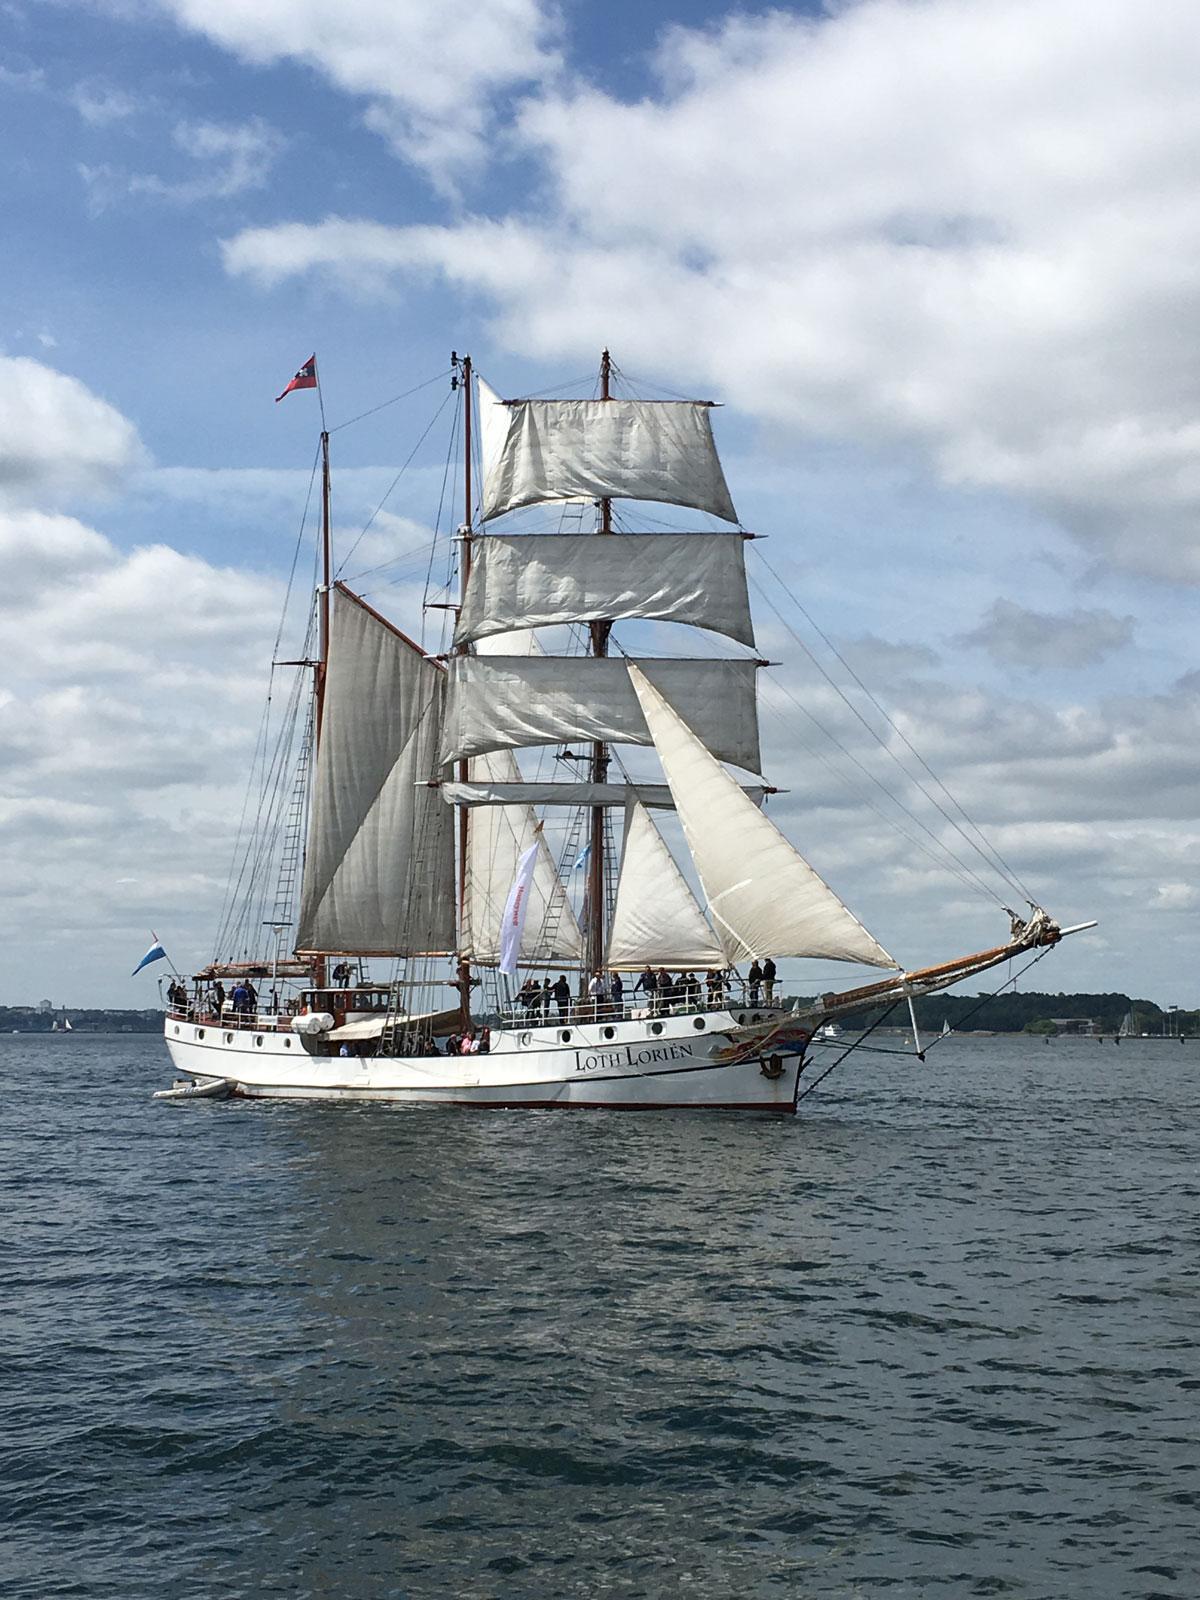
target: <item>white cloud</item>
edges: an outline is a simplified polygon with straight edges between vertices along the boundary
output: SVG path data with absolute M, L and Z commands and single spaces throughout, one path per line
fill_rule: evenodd
M 257 66 L 290 60 L 313 68 L 337 88 L 367 101 L 366 121 L 399 151 L 442 182 L 449 182 L 484 159 L 491 130 L 493 98 L 556 70 L 554 10 L 542 0 L 491 0 L 484 6 L 461 0 L 347 0 L 333 9 L 317 0 L 189 0 L 157 0 L 179 23 Z
M 1200 391 L 1190 353 L 1200 324 L 1200 295 L 1191 266 L 1200 245 L 1200 195 L 1192 177 L 1200 117 L 1200 37 L 1191 0 L 1160 0 L 1150 26 L 1143 7 L 1128 0 L 863 0 L 814 19 L 782 12 L 733 19 L 708 31 L 674 29 L 661 41 L 657 95 L 631 104 L 586 86 L 543 90 L 523 103 L 513 137 L 542 163 L 544 186 L 530 210 L 433 229 L 342 219 L 247 232 L 226 243 L 226 267 L 268 283 L 319 268 L 374 289 L 396 276 L 435 273 L 491 298 L 501 338 L 529 355 L 576 359 L 606 341 L 630 367 L 651 366 L 718 390 L 744 411 L 789 430 L 920 451 L 946 482 L 1028 497 L 1099 554 L 1140 572 L 1200 582 Z
M 68 98 L 84 122 L 94 128 L 101 128 L 130 119 L 141 109 L 143 102 L 137 97 L 118 87 L 97 80 L 88 80 L 75 85 L 70 92 Z
M 112 491 L 146 455 L 133 424 L 76 379 L 29 358 L 0 356 L 0 499 L 23 504 L 62 500 Z
M 230 198 L 248 191 L 264 187 L 287 142 L 281 133 L 257 117 L 243 124 L 228 124 L 205 121 L 177 123 L 171 136 L 175 147 L 196 164 L 195 175 L 171 181 L 155 174 L 129 173 L 107 164 L 95 166 L 80 164 L 79 171 L 87 187 L 92 211 L 100 212 L 122 197 L 144 197 L 182 204 Z

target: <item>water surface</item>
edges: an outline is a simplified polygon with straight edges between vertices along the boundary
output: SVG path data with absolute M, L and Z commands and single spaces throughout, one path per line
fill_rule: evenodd
M 1198 1178 L 1200 1043 L 950 1039 L 922 1064 L 888 1055 L 846 1062 L 791 1120 L 704 1113 L 481 1112 L 245 1103 L 152 1104 L 147 1095 L 171 1076 L 156 1037 L 0 1038 L 5 1111 L 0 1129 L 0 1590 L 11 1600 L 306 1596 L 560 1600 L 564 1597 L 1180 1596 L 1200 1595 Z

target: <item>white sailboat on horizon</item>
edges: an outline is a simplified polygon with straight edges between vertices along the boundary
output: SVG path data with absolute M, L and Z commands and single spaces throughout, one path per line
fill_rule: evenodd
M 473 374 L 470 358 L 453 360 L 464 434 L 464 521 L 458 532 L 460 590 L 450 651 L 431 655 L 332 574 L 328 431 L 323 433 L 322 581 L 317 593 L 312 710 L 287 826 L 277 796 L 270 825 L 283 841 L 270 956 L 228 950 L 196 976 L 191 997 L 169 1008 L 165 1038 L 174 1065 L 201 1084 L 224 1083 L 234 1095 L 507 1106 L 674 1107 L 793 1110 L 810 1037 L 869 1005 L 912 1000 L 1062 938 L 1060 928 L 1037 906 L 1000 946 L 907 972 L 764 813 L 757 711 L 758 658 L 744 572 L 746 543 L 713 441 L 709 402 L 618 398 L 606 350 L 595 400 L 501 399 Z M 729 973 L 765 958 L 802 957 L 880 969 L 887 975 L 790 1012 Z M 628 656 L 613 637 L 615 623 L 660 620 L 722 636 L 744 653 L 717 657 Z M 614 526 L 613 500 L 670 503 L 733 525 L 720 532 L 626 532 Z M 522 507 L 596 504 L 596 534 L 497 531 L 491 526 Z M 507 936 L 525 974 L 546 973 L 533 1005 L 502 970 L 506 911 L 521 862 L 529 868 Z M 683 971 L 632 1006 L 595 991 L 603 973 L 665 973 Z M 529 782 L 515 752 L 556 746 L 571 775 Z M 545 821 L 565 814 L 566 857 L 586 863 L 586 888 L 577 911 L 567 890 L 571 861 L 552 850 Z M 702 897 L 698 899 L 653 817 L 673 808 Z M 633 780 L 613 747 L 652 748 L 662 769 L 659 781 Z M 533 630 L 567 627 L 586 643 L 586 654 L 544 654 Z M 486 1049 L 446 1054 L 446 1041 L 486 1034 Z M 550 988 L 549 973 L 575 973 L 568 1001 Z M 392 963 L 386 982 L 366 978 L 369 960 Z M 293 950 L 280 949 L 295 917 Z M 253 984 L 271 985 L 265 1006 Z

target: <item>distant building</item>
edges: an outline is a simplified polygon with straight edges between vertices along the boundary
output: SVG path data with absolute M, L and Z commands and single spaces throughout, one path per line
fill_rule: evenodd
M 1073 1018 L 1049 1018 L 1057 1034 L 1093 1036 L 1098 1032 L 1098 1025 L 1094 1018 L 1086 1017 L 1077 1017 Z
M 41 1013 L 51 1013 L 55 1008 L 53 1002 L 48 999 L 43 999 L 38 1003 L 37 1010 Z

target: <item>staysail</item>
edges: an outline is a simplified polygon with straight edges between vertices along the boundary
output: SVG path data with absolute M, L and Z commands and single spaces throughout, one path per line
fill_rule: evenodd
M 582 934 L 558 876 L 555 860 L 528 803 L 472 808 L 467 824 L 467 861 L 463 903 L 462 954 L 481 965 L 495 964 L 501 956 L 501 918 L 520 860 L 533 844 L 539 845 L 528 893 L 519 957 L 522 962 L 579 962 L 582 950 Z M 469 784 L 524 787 L 516 760 L 508 750 L 473 758 L 469 765 Z
M 897 964 L 776 827 L 745 795 L 702 741 L 637 664 L 626 665 L 674 797 L 689 848 L 728 964 L 769 956 L 801 956 L 897 968 Z
M 638 969 L 648 964 L 655 966 L 719 968 L 726 964 L 723 948 L 707 922 L 683 874 L 645 807 L 635 799 L 627 808 L 622 856 L 605 965 L 610 968 Z
M 501 401 L 481 379 L 478 383 L 484 479 L 482 517 L 485 522 L 518 508 L 547 502 L 620 498 L 663 502 L 703 510 L 734 524 L 737 517 L 714 444 L 707 404 L 700 402 L 654 402 L 626 399 Z
M 333 591 L 321 737 L 316 767 L 296 947 L 298 953 L 409 954 L 455 949 L 453 815 L 428 784 L 436 769 L 446 672 L 340 584 Z
M 512 629 L 596 620 L 653 619 L 696 625 L 752 646 L 753 636 L 745 572 L 744 535 L 724 534 L 612 534 L 603 541 L 576 535 L 485 536 L 474 540 L 471 570 L 455 635 L 457 646 Z

